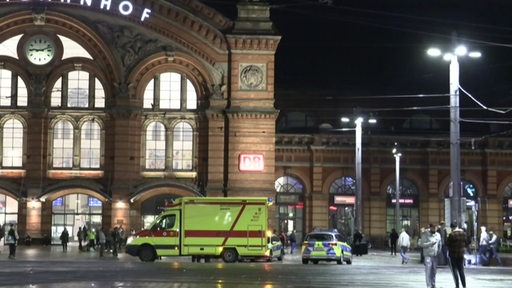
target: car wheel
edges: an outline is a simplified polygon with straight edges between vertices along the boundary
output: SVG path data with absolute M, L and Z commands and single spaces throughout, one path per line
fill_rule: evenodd
M 309 261 L 306 259 L 302 259 L 302 263 L 304 264 L 308 264 Z
M 151 262 L 155 261 L 156 257 L 154 249 L 150 246 L 146 246 L 148 245 L 141 247 L 141 248 L 139 252 L 139 259 L 144 262 Z
M 281 250 L 280 253 L 281 254 L 277 257 L 278 261 L 282 261 L 284 257 L 284 250 Z
M 340 260 L 336 260 L 336 263 L 339 265 L 343 264 L 342 258 L 338 259 Z
M 349 259 L 345 261 L 347 265 L 348 263 L 349 265 L 353 263 L 352 262 L 351 259 Z
M 313 260 L 313 262 L 312 260 L 313 264 L 317 264 L 320 262 L 317 260 Z
M 238 258 L 238 254 L 235 249 L 227 249 L 223 251 L 222 257 L 223 261 L 227 263 L 232 263 L 236 262 L 237 258 Z

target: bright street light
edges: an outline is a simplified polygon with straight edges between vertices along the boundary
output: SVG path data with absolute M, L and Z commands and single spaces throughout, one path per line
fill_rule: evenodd
M 456 221 L 460 226 L 462 222 L 461 191 L 461 178 L 460 147 L 460 129 L 459 98 L 459 66 L 458 57 L 468 56 L 472 58 L 477 58 L 481 57 L 481 53 L 477 51 L 469 51 L 465 46 L 459 45 L 454 50 L 443 55 L 443 59 L 450 62 L 449 70 L 450 72 L 450 165 L 451 185 L 450 198 L 451 196 L 450 222 Z M 426 51 L 429 56 L 437 57 L 443 54 L 441 50 L 437 48 L 431 48 Z
M 355 170 L 356 178 L 355 213 L 354 226 L 358 231 L 362 231 L 362 126 L 365 121 L 363 117 L 357 117 L 353 120 L 356 126 L 355 131 L 356 131 L 355 156 Z M 347 117 L 342 117 L 341 120 L 344 123 L 348 123 L 352 120 Z M 376 123 L 376 119 L 370 118 L 366 121 L 371 124 Z

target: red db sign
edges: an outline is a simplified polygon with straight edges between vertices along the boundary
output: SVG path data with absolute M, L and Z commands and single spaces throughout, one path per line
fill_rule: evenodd
M 259 172 L 264 170 L 264 156 L 265 155 L 261 154 L 241 153 L 239 156 L 239 171 L 246 172 Z

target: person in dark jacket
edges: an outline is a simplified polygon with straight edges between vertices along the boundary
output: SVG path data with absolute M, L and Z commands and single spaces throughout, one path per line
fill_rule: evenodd
M 362 233 L 358 230 L 357 229 L 353 236 L 354 246 L 354 254 L 357 256 L 362 256 L 363 254 L 363 250 L 362 245 L 363 237 Z
M 392 256 L 396 256 L 397 248 L 397 241 L 399 237 L 399 236 L 395 228 L 393 228 L 390 234 L 390 244 L 391 254 Z
M 63 252 L 67 252 L 67 247 L 69 240 L 69 233 L 67 229 L 65 227 L 60 236 L 61 243 L 63 248 Z
M 18 240 L 18 234 L 15 228 L 13 223 L 9 224 L 9 230 L 8 230 L 6 238 L 5 243 L 9 245 L 9 259 L 15 259 L 16 249 L 16 244 Z
M 464 270 L 464 259 L 466 238 L 466 234 L 461 228 L 457 227 L 456 223 L 452 223 L 450 226 L 452 231 L 448 236 L 446 241 L 446 245 L 448 249 L 449 260 L 456 288 L 459 288 L 459 277 L 462 287 L 466 287 L 466 282 Z

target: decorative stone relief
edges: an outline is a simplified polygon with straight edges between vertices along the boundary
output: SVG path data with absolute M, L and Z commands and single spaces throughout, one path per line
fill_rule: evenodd
M 239 81 L 241 90 L 266 90 L 266 64 L 240 64 L 240 70 Z
M 156 49 L 162 45 L 156 40 L 149 39 L 142 34 L 134 31 L 128 27 L 110 25 L 106 23 L 99 23 L 97 26 L 103 36 L 107 38 L 108 42 L 112 43 L 114 47 L 117 51 L 123 66 L 125 67 L 129 67 L 136 63 L 138 60 L 156 50 Z

